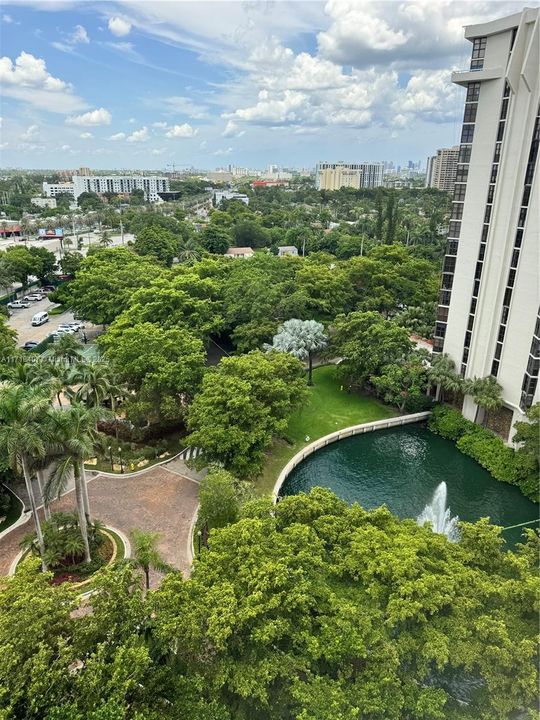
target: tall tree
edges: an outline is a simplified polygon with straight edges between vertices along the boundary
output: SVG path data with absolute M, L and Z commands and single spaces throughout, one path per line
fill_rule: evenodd
M 33 517 L 43 570 L 47 570 L 44 558 L 45 549 L 32 481 L 32 463 L 46 457 L 47 442 L 50 437 L 47 415 L 49 408 L 48 400 L 39 389 L 3 382 L 0 386 L 0 449 L 4 457 L 16 473 L 22 471 Z
M 72 404 L 68 408 L 52 410 L 49 414 L 50 434 L 54 439 L 54 445 L 60 458 L 55 461 L 45 487 L 44 494 L 48 501 L 59 496 L 65 489 L 70 478 L 74 479 L 76 499 L 81 534 L 84 544 L 86 563 L 91 561 L 88 534 L 88 527 L 91 520 L 86 476 L 84 462 L 93 455 L 98 441 L 96 426 L 99 420 L 108 416 L 104 408 L 86 408 L 79 404 Z
M 444 392 L 447 391 L 454 393 L 461 391 L 463 387 L 463 381 L 460 375 L 456 371 L 455 364 L 448 354 L 443 353 L 438 355 L 434 355 L 431 361 L 431 365 L 428 372 L 429 381 L 438 386 L 438 392 L 439 398 L 443 403 L 444 399 Z
M 313 320 L 304 320 L 292 319 L 287 321 L 280 326 L 278 333 L 274 336 L 271 348 L 280 352 L 286 352 L 301 360 L 308 360 L 308 385 L 313 386 L 312 366 L 314 353 L 319 352 L 325 348 L 327 344 L 327 337 L 324 331 L 324 325 Z
M 171 572 L 172 568 L 163 558 L 157 546 L 160 534 L 152 532 L 144 532 L 135 528 L 131 533 L 132 549 L 132 554 L 131 563 L 137 568 L 143 570 L 145 581 L 145 591 L 150 590 L 150 569 L 163 573 Z

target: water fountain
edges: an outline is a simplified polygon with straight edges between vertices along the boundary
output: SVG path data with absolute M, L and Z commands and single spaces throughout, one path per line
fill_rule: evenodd
M 452 542 L 457 542 L 459 538 L 458 522 L 459 520 L 458 516 L 451 517 L 450 508 L 446 507 L 447 499 L 447 487 L 446 482 L 442 481 L 436 488 L 431 501 L 423 510 L 417 518 L 417 524 L 422 526 L 429 521 L 434 532 L 444 534 Z

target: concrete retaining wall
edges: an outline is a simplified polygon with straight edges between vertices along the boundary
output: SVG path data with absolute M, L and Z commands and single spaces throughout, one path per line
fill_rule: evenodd
M 428 418 L 432 412 L 429 411 L 417 413 L 385 419 L 348 427 L 325 436 L 313 442 L 298 452 L 287 464 L 281 472 L 274 486 L 272 495 L 274 503 L 276 502 L 282 485 L 287 477 L 294 468 L 301 463 L 304 459 L 318 450 L 334 442 L 357 435 L 378 430 L 391 428 L 419 422 Z

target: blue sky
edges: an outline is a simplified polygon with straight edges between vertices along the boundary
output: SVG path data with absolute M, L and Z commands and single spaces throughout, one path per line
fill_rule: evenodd
M 270 162 L 286 166 L 312 166 L 319 160 L 392 160 L 399 162 L 423 160 L 437 148 L 457 144 L 462 107 L 462 92 L 450 84 L 450 70 L 465 68 L 471 45 L 463 39 L 463 26 L 520 11 L 523 3 L 434 0 L 373 1 L 369 0 L 331 0 L 327 2 L 264 0 L 254 2 L 143 0 L 107 1 L 9 0 L 2 5 L 0 79 L 2 86 L 1 166 L 32 168 L 127 168 L 164 169 L 171 164 L 211 169 L 231 163 L 263 168 Z

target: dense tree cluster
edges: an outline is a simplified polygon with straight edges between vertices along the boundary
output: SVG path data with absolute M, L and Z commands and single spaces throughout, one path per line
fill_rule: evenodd
M 32 565 L 24 567 L 0 591 L 0 713 L 5 720 L 40 718 L 44 720 L 175 720 L 182 717 L 198 720 L 340 720 L 351 717 L 375 720 L 506 720 L 515 716 L 532 717 L 537 691 L 535 599 L 539 590 L 536 572 L 537 546 L 533 532 L 515 554 L 502 551 L 499 530 L 484 521 L 462 525 L 462 541 L 454 544 L 409 520 L 401 521 L 382 508 L 371 512 L 344 503 L 327 491 L 318 488 L 309 495 L 286 498 L 275 507 L 265 500 L 252 501 L 217 521 L 207 541 L 188 581 L 178 573 L 168 573 L 160 589 L 143 596 L 137 576 L 129 566 L 104 572 L 91 599 L 92 612 L 74 612 L 78 600 L 70 590 L 52 586 Z

